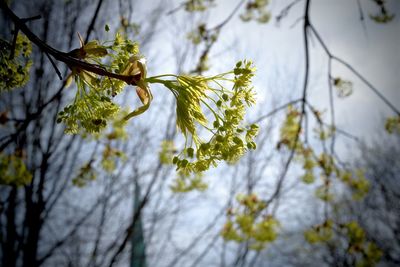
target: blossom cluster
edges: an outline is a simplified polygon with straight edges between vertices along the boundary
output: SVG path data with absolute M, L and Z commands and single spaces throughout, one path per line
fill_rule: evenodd
M 10 90 L 17 87 L 22 87 L 28 82 L 29 78 L 29 73 L 32 62 L 29 58 L 32 50 L 31 44 L 29 40 L 24 34 L 18 33 L 14 47 L 8 42 L 4 40 L 0 39 L 0 92 L 4 90 Z
M 232 208 L 228 209 L 228 219 L 221 232 L 223 238 L 228 241 L 244 242 L 245 241 L 249 242 L 249 248 L 256 250 L 261 250 L 269 243 L 273 242 L 277 238 L 279 223 L 272 215 L 260 215 L 266 209 L 266 203 L 259 199 L 255 193 L 245 195 L 238 195 L 237 200 L 241 206 L 235 209 Z
M 212 166 L 216 166 L 219 160 L 232 163 L 238 160 L 247 150 L 257 148 L 254 139 L 258 132 L 258 126 L 254 124 L 250 125 L 244 125 L 246 108 L 255 103 L 255 94 L 251 85 L 251 80 L 255 70 L 250 61 L 237 62 L 233 71 L 215 76 L 209 77 L 184 75 L 174 76 L 172 80 L 168 79 L 150 78 L 146 80 L 150 83 L 161 83 L 171 90 L 176 99 L 177 126 L 186 138 L 185 147 L 172 161 L 176 166 L 178 170 L 186 174 L 203 172 Z M 208 132 L 208 138 L 200 137 L 198 129 L 199 125 Z M 206 117 L 204 110 L 211 114 L 212 122 Z M 227 82 L 232 84 L 232 89 L 228 89 L 223 84 Z
M 73 67 L 69 80 L 74 79 L 77 87 L 76 95 L 72 103 L 66 106 L 59 114 L 57 122 L 66 124 L 66 132 L 75 134 L 80 132 L 97 133 L 106 128 L 107 122 L 115 117 L 118 113 L 120 107 L 111 99 L 122 91 L 126 84 L 123 80 L 115 79 L 105 76 L 101 76 L 77 67 Z M 137 44 L 123 37 L 117 33 L 114 40 L 100 44 L 98 40 L 93 40 L 85 44 L 81 41 L 81 47 L 73 50 L 68 54 L 88 63 L 95 64 L 110 72 L 125 75 L 145 74 L 143 70 L 138 67 L 139 55 L 139 48 Z

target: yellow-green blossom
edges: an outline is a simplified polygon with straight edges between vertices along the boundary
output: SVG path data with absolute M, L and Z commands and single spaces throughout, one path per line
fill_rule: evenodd
M 172 161 L 177 166 L 177 170 L 182 170 L 187 173 L 204 171 L 222 161 L 230 163 L 236 162 L 247 150 L 257 148 L 254 139 L 258 132 L 258 126 L 254 124 L 250 125 L 245 125 L 244 121 L 247 108 L 255 103 L 255 95 L 251 82 L 255 69 L 250 61 L 237 62 L 233 71 L 215 76 L 208 77 L 188 75 L 175 76 L 171 75 L 164 75 L 145 79 L 150 83 L 161 83 L 173 93 L 176 99 L 177 126 L 186 138 L 186 147 Z M 199 135 L 199 128 L 207 131 L 212 135 L 206 139 Z M 232 89 L 227 88 L 226 83 L 232 83 Z M 205 111 L 209 111 L 209 118 L 205 116 Z
M 28 82 L 29 78 L 29 73 L 32 62 L 29 58 L 32 50 L 31 44 L 29 40 L 24 34 L 18 33 L 14 48 L 11 44 L 4 40 L 0 39 L 0 92 L 4 90 L 10 90 L 17 87 L 22 87 Z M 11 57 L 11 51 L 13 49 L 13 54 Z

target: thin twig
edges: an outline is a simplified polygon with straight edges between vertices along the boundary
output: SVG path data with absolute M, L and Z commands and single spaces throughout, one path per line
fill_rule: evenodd
M 331 74 L 332 64 L 332 60 L 329 56 L 328 65 L 328 82 L 329 98 L 331 118 L 331 126 L 335 128 L 336 128 L 335 114 L 334 105 L 333 90 L 332 83 L 331 78 L 332 80 Z M 331 154 L 334 154 L 335 150 L 335 146 L 336 136 L 337 135 L 333 134 L 331 140 L 331 144 L 330 149 Z
M 303 20 L 303 17 L 300 17 L 294 21 L 290 26 L 289 28 L 291 29 L 295 27 L 299 22 Z
M 94 25 L 96 21 L 100 10 L 103 3 L 103 0 L 99 0 L 99 1 L 96 8 L 95 12 L 89 25 L 87 29 L 86 38 L 85 37 L 85 42 L 86 44 L 89 40 L 90 35 L 94 28 Z
M 35 16 L 26 18 L 22 18 L 21 21 L 25 22 L 23 23 L 34 20 L 38 20 L 42 18 L 42 17 L 41 15 L 37 15 Z
M 360 0 L 357 0 L 357 4 L 359 12 L 361 24 L 362 24 L 365 35 L 367 36 L 367 30 L 365 20 L 364 14 Z
M 370 89 L 390 108 L 398 115 L 400 116 L 400 111 L 375 87 L 361 74 L 350 64 L 344 60 L 332 54 L 323 40 L 315 28 L 311 23 L 310 27 L 315 36 L 327 54 L 329 58 L 336 61 L 340 63 L 344 66 L 346 67 L 354 74 Z
M 47 57 L 51 63 L 57 74 L 60 80 L 62 80 L 62 76 L 60 71 L 59 70 L 57 66 L 51 57 L 47 52 L 44 52 L 44 53 Z
M 11 51 L 10 54 L 9 59 L 11 60 L 13 59 L 15 55 L 16 43 L 19 30 L 17 27 L 15 27 L 14 32 L 13 38 L 10 50 Z
M 219 30 L 224 27 L 224 26 L 228 24 L 228 23 L 238 11 L 243 4 L 244 4 L 245 0 L 241 0 L 232 11 L 228 16 L 228 17 L 223 20 L 222 22 L 215 26 L 216 27 L 211 28 L 211 30 Z
M 305 56 L 305 70 L 303 86 L 303 92 L 301 102 L 302 103 L 301 107 L 301 111 L 299 125 L 298 130 L 296 134 L 294 145 L 290 152 L 290 154 L 285 164 L 284 169 L 280 176 L 274 192 L 271 196 L 266 202 L 268 204 L 272 202 L 275 198 L 279 198 L 279 195 L 285 178 L 295 154 L 297 144 L 299 142 L 303 119 L 305 115 L 306 111 L 307 92 L 309 76 L 309 67 L 310 63 L 309 52 L 308 27 L 310 26 L 309 17 L 309 9 L 311 0 L 306 0 L 305 7 L 305 11 L 303 29 L 303 36 Z M 276 210 L 277 204 L 274 210 Z
M 294 0 L 285 7 L 284 7 L 276 18 L 276 21 L 279 26 L 280 21 L 289 14 L 290 9 L 302 0 Z
M 208 36 L 211 32 L 214 32 L 216 36 L 218 36 L 222 28 L 228 24 L 236 13 L 237 13 L 241 6 L 245 1 L 246 0 L 241 0 L 227 17 L 221 22 L 215 26 L 210 28 L 206 30 Z M 210 37 L 208 42 L 207 42 L 205 47 L 199 58 L 199 61 L 196 66 L 197 66 L 191 73 L 197 73 L 201 74 L 201 64 L 207 57 L 215 43 L 216 39 L 211 38 Z
M 185 6 L 185 3 L 184 2 L 182 3 L 178 6 L 174 8 L 166 13 L 167 16 L 171 15 L 176 12 L 180 10 L 181 8 Z
M 356 70 L 348 63 L 342 59 L 335 56 L 332 56 L 332 58 L 340 63 L 345 66 L 359 78 L 363 83 L 367 85 L 367 87 L 371 89 L 378 97 L 399 116 L 400 116 L 400 112 L 399 109 L 398 109 L 375 87 L 362 75 Z
M 256 120 L 251 123 L 258 123 L 267 118 L 288 107 L 289 106 L 293 105 L 303 100 L 301 99 L 297 99 L 288 102 L 274 109 L 266 114 L 265 114 L 261 116 Z

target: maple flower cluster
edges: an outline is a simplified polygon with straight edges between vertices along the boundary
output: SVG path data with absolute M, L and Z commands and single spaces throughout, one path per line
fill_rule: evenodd
M 0 91 L 7 91 L 17 87 L 22 87 L 28 82 L 29 78 L 29 73 L 32 62 L 29 58 L 32 51 L 31 43 L 27 37 L 23 34 L 19 33 L 16 38 L 15 45 L 13 46 L 8 42 L 0 38 Z
M 255 250 L 263 250 L 267 244 L 272 242 L 277 239 L 278 234 L 279 222 L 271 215 L 260 215 L 266 208 L 266 203 L 258 198 L 256 194 L 252 193 L 247 195 L 238 195 L 237 200 L 239 203 L 239 207 L 235 209 L 232 208 L 228 209 L 228 219 L 221 232 L 222 237 L 227 241 L 245 242 L 244 241 L 249 242 L 249 248 Z
M 258 126 L 254 124 L 245 127 L 243 122 L 245 117 L 246 109 L 255 103 L 255 95 L 251 82 L 255 69 L 250 61 L 242 61 L 237 63 L 233 71 L 210 77 L 183 75 L 177 76 L 169 75 L 170 79 L 159 80 L 160 76 L 147 79 L 148 83 L 161 83 L 173 93 L 176 99 L 177 126 L 186 137 L 185 148 L 173 158 L 172 163 L 176 165 L 177 170 L 185 174 L 202 172 L 216 165 L 218 161 L 235 162 L 248 150 L 257 148 L 254 139 L 258 132 Z M 199 136 L 198 125 L 209 132 L 207 139 Z M 212 122 L 206 117 L 204 110 L 206 110 L 211 114 Z M 228 89 L 223 84 L 232 83 L 232 89 Z
M 72 72 L 68 79 L 67 84 L 74 78 L 77 87 L 77 91 L 73 102 L 65 107 L 59 114 L 57 122 L 63 122 L 66 126 L 65 132 L 74 134 L 82 132 L 97 133 L 106 128 L 107 122 L 115 117 L 119 110 L 119 106 L 111 100 L 112 98 L 121 92 L 126 85 L 124 81 L 104 76 L 97 75 L 91 72 L 73 66 Z M 81 40 L 81 47 L 70 52 L 70 55 L 88 63 L 95 64 L 111 72 L 123 75 L 129 75 L 140 74 L 140 70 L 137 66 L 137 62 L 140 58 L 138 44 L 124 38 L 117 33 L 114 40 L 100 44 L 98 40 L 93 40 L 85 44 Z M 102 64 L 106 61 L 110 62 L 107 64 Z

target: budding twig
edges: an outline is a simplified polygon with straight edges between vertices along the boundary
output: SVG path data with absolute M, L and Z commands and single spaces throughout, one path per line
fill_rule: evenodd
M 45 53 L 45 54 L 51 63 L 57 74 L 60 80 L 62 80 L 62 76 L 61 73 L 53 60 L 50 55 L 46 52 Z
M 86 71 L 102 76 L 104 76 L 120 80 L 130 85 L 137 85 L 137 83 L 140 79 L 140 74 L 136 75 L 123 75 L 107 71 L 107 70 L 96 64 L 91 64 L 73 57 L 67 53 L 58 50 L 50 46 L 43 41 L 28 28 L 25 23 L 24 19 L 19 18 L 7 5 L 4 1 L 0 1 L 0 9 L 3 9 L 4 11 L 10 18 L 14 23 L 17 29 L 18 29 L 26 35 L 29 40 L 37 46 L 45 53 L 57 60 L 63 62 L 71 69 L 75 68 L 76 69 L 86 70 Z

